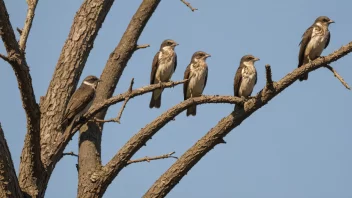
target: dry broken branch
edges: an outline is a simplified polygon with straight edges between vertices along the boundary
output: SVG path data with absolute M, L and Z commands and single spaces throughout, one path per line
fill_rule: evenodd
M 192 10 L 193 13 L 195 10 L 199 10 L 197 8 L 193 8 L 190 3 L 184 0 L 181 0 L 181 2 L 182 2 L 188 7 Z
M 266 74 L 266 86 L 268 87 L 272 87 L 273 85 L 272 75 L 271 68 L 269 64 L 267 64 L 266 66 L 265 64 Z
M 6 56 L 2 54 L 0 54 L 0 58 L 9 63 L 10 63 L 10 61 L 7 56 Z
M 145 44 L 143 45 L 138 45 L 136 46 L 136 50 L 141 49 L 147 48 L 151 46 L 149 44 Z
M 155 160 L 170 158 L 179 159 L 176 157 L 172 155 L 176 152 L 170 152 L 170 153 L 158 156 L 152 157 L 148 157 L 148 156 L 138 159 L 134 160 L 130 160 L 126 163 L 129 164 L 143 162 L 149 162 Z
M 292 84 L 301 76 L 304 74 L 324 66 L 341 58 L 352 51 L 352 42 L 349 43 L 335 52 L 325 57 L 319 58 L 294 70 L 294 71 L 288 74 L 279 81 L 278 81 L 272 92 L 266 92 L 260 91 L 253 100 L 246 102 L 244 106 L 244 110 L 240 112 L 233 112 L 223 119 L 194 145 L 189 149 L 159 178 L 145 194 L 143 197 L 147 198 L 158 198 L 165 197 L 172 189 L 202 157 L 218 144 L 221 143 L 223 138 L 233 129 L 242 123 L 246 118 L 266 104 L 273 98 Z
M 30 30 L 31 29 L 35 13 L 36 5 L 37 7 L 38 0 L 31 0 L 26 2 L 28 5 L 27 14 L 24 27 L 20 32 L 18 28 L 17 29 L 17 30 L 20 34 L 20 39 L 19 43 L 20 49 L 23 53 L 24 52 L 26 48 L 26 45 Z
M 351 90 L 351 88 L 349 86 L 344 80 L 336 71 L 337 70 L 332 69 L 334 68 L 329 65 L 324 66 L 331 71 L 334 75 L 347 89 Z

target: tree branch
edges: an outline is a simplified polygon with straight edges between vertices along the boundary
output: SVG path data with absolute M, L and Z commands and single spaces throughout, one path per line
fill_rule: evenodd
M 351 90 L 351 88 L 349 86 L 344 80 L 330 65 L 326 65 L 325 67 L 331 71 L 334 75 L 347 89 Z
M 103 168 L 100 173 L 98 172 L 94 175 L 101 175 L 101 178 L 94 178 L 96 179 L 100 179 L 100 182 L 104 185 L 111 182 L 116 176 L 123 168 L 133 155 L 151 138 L 157 132 L 175 117 L 189 107 L 195 104 L 199 105 L 206 103 L 219 103 L 242 104 L 243 100 L 240 98 L 232 96 L 200 96 L 202 97 L 191 98 L 184 101 L 171 108 L 143 128 L 126 143 L 118 152 Z
M 10 61 L 7 56 L 6 56 L 2 54 L 0 54 L 0 58 L 9 63 L 10 63 Z
M 0 122 L 0 176 L 0 197 L 10 197 L 19 198 L 23 197 L 23 195 L 20 188 L 13 163 L 8 145 L 7 144 L 1 124 Z
M 184 0 L 181 0 L 182 4 L 183 3 L 192 10 L 193 13 L 195 10 L 199 10 L 197 8 L 193 8 L 190 3 Z
M 28 7 L 26 19 L 24 27 L 21 31 L 20 35 L 20 39 L 19 43 L 20 49 L 23 53 L 24 52 L 26 48 L 26 45 L 30 30 L 32 26 L 33 18 L 34 20 L 35 11 L 38 1 L 39 0 L 27 0 Z
M 70 139 L 72 138 L 76 131 L 77 131 L 86 123 L 81 121 L 82 120 L 86 120 L 86 121 L 91 119 L 98 113 L 104 109 L 106 109 L 112 105 L 126 100 L 128 98 L 132 99 L 133 98 L 155 90 L 156 89 L 173 87 L 177 85 L 182 84 L 188 80 L 186 78 L 185 80 L 173 82 L 169 82 L 161 83 L 150 85 L 137 89 L 133 90 L 130 92 L 129 90 L 124 93 L 118 95 L 110 98 L 101 103 L 96 104 L 91 107 L 88 112 L 84 114 L 82 119 L 80 120 L 75 120 L 73 124 L 72 125 L 72 130 L 68 129 L 66 129 L 66 130 L 60 141 L 58 141 L 58 145 L 53 146 L 58 149 L 64 149 L 64 148 L 63 144 L 67 144 Z M 58 151 L 53 151 L 56 153 L 61 153 Z M 104 122 L 113 122 L 108 120 Z M 92 120 L 94 121 L 97 119 L 95 118 Z
M 152 157 L 148 157 L 148 156 L 138 159 L 134 160 L 130 160 L 126 163 L 129 164 L 136 163 L 145 162 L 149 162 L 153 160 L 156 160 L 169 158 L 179 159 L 176 157 L 172 155 L 176 152 L 170 152 L 170 153 L 158 156 Z
M 272 88 L 273 86 L 272 74 L 270 65 L 268 63 L 266 66 L 265 64 L 266 74 L 266 86 Z
M 143 197 L 154 198 L 165 197 L 171 190 L 203 156 L 218 144 L 223 142 L 223 138 L 233 129 L 242 123 L 246 118 L 266 104 L 273 98 L 292 84 L 303 74 L 304 74 L 324 66 L 341 58 L 352 51 L 352 42 L 344 46 L 337 51 L 325 57 L 318 58 L 310 63 L 306 64 L 301 67 L 296 69 L 277 82 L 273 91 L 269 92 L 260 91 L 253 100 L 246 102 L 243 110 L 232 113 L 223 119 L 194 145 L 189 149 L 159 178 L 145 194 Z
M 116 122 L 120 124 L 120 120 L 123 112 L 130 98 L 129 94 L 125 99 L 123 104 L 119 112 L 117 117 L 112 119 L 106 120 L 101 120 L 97 118 L 94 119 L 94 121 L 99 122 L 104 122 L 102 123 L 109 122 Z M 128 93 L 131 94 L 134 82 L 134 78 L 132 78 L 129 89 L 128 88 Z
M 147 48 L 151 46 L 149 44 L 145 44 L 143 45 L 138 45 L 136 46 L 136 50 L 141 49 Z
M 137 42 L 147 23 L 159 4 L 161 0 L 143 0 L 139 7 L 133 16 L 119 43 L 112 53 L 111 53 L 100 78 L 102 80 L 99 84 L 96 91 L 96 96 L 93 105 L 100 103 L 111 97 L 129 60 L 135 51 L 137 44 Z M 100 156 L 101 154 L 101 136 L 103 128 L 103 123 L 89 123 L 82 128 L 79 133 L 84 134 L 84 141 L 80 141 L 80 150 L 79 155 L 80 175 L 79 173 L 80 180 L 86 180 L 91 174 L 92 170 L 100 168 L 101 160 Z M 84 194 L 91 187 L 88 185 L 84 188 L 78 188 L 78 194 Z M 107 110 L 105 109 L 95 116 L 99 119 L 104 119 Z M 101 187 L 100 193 L 104 193 L 107 187 L 107 185 Z M 96 155 L 89 155 L 90 152 L 97 153 Z M 84 161 L 86 163 L 80 163 Z
M 40 157 L 40 113 L 38 105 L 36 102 L 31 77 L 29 72 L 29 68 L 26 61 L 24 53 L 20 49 L 15 36 L 4 1 L 0 0 L 0 34 L 7 52 L 7 58 L 14 71 L 16 76 L 24 110 L 25 110 L 27 123 L 27 132 L 24 147 L 22 151 L 19 178 L 20 185 L 22 190 L 30 195 L 34 196 L 37 194 L 40 181 L 36 179 L 42 175 L 43 169 Z
M 70 98 L 75 90 L 81 74 L 91 50 L 93 47 L 95 39 L 114 1 L 115 0 L 84 0 L 84 1 L 76 14 L 71 27 L 70 32 L 63 47 L 59 58 L 51 81 L 45 97 L 44 96 L 40 106 L 42 114 L 41 125 L 41 132 L 42 160 L 46 167 L 53 168 L 62 155 L 64 148 L 60 148 L 61 153 L 53 153 L 52 151 L 58 149 L 52 147 L 57 144 L 57 142 L 61 140 L 63 132 L 57 131 L 58 125 L 60 124 L 63 113 Z

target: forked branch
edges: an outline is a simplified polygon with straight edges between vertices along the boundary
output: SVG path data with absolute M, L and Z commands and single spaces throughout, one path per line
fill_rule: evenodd
M 116 122 L 120 124 L 120 120 L 122 116 L 122 114 L 130 98 L 130 95 L 126 95 L 128 96 L 126 97 L 122 106 L 119 112 L 117 117 L 112 119 L 106 120 L 101 120 L 97 118 L 94 119 L 94 121 L 99 122 L 104 122 L 102 123 L 111 122 Z M 129 89 L 128 90 L 128 91 L 131 95 L 132 91 L 134 82 L 134 78 L 132 78 Z

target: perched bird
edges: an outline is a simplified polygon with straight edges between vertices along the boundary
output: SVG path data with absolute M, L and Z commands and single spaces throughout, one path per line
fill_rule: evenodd
M 334 21 L 325 16 L 320 16 L 315 20 L 314 24 L 307 29 L 303 35 L 300 43 L 299 60 L 298 67 L 310 62 L 319 57 L 324 49 L 329 45 L 330 39 L 330 33 L 328 28 L 331 23 L 334 23 Z M 309 79 L 308 78 L 308 74 L 304 74 L 306 75 L 301 76 L 299 80 L 301 81 Z
M 234 79 L 234 96 L 240 97 L 243 98 L 248 98 L 251 94 L 255 85 L 257 82 L 257 72 L 254 63 L 260 59 L 255 57 L 252 55 L 246 55 L 241 58 L 240 64 L 236 72 Z
M 163 41 L 160 47 L 160 49 L 155 55 L 153 60 L 151 73 L 150 80 L 150 84 L 155 84 L 163 82 L 169 82 L 177 66 L 177 56 L 174 50 L 175 48 L 178 44 L 174 41 L 170 39 L 168 39 Z M 161 97 L 163 89 L 157 89 L 153 91 L 149 106 L 151 108 L 155 107 L 156 108 L 160 108 L 161 104 Z
M 81 85 L 74 93 L 70 99 L 64 114 L 62 118 L 61 124 L 61 129 L 65 128 L 66 127 L 76 118 L 77 118 L 83 114 L 89 109 L 91 105 L 93 100 L 94 100 L 96 88 L 100 80 L 95 76 L 91 75 L 85 78 Z
M 211 56 L 211 55 L 206 53 L 202 51 L 198 51 L 193 54 L 190 64 L 187 67 L 184 73 L 184 79 L 190 79 L 183 84 L 184 96 L 184 100 L 187 100 L 188 98 L 197 97 L 201 96 L 205 87 L 207 82 L 208 72 L 208 67 L 206 61 L 207 58 Z M 187 113 L 186 114 L 187 116 L 191 115 L 195 116 L 196 114 L 196 105 L 193 105 L 187 109 Z

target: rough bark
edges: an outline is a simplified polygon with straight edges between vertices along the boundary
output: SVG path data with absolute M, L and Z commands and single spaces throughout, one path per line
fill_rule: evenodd
M 27 132 L 21 157 L 21 161 L 19 179 L 20 185 L 23 191 L 31 195 L 36 195 L 38 192 L 38 188 L 40 181 L 37 179 L 43 170 L 40 158 L 39 134 L 40 136 L 40 114 L 38 105 L 35 100 L 34 89 L 33 91 L 32 80 L 29 72 L 29 68 L 26 61 L 24 52 L 21 51 L 16 39 L 12 26 L 10 22 L 8 13 L 3 0 L 0 0 L 0 34 L 4 43 L 7 53 L 7 59 L 14 71 L 16 76 L 24 110 L 25 110 L 27 123 Z
M 61 135 L 64 134 L 56 129 L 59 123 L 64 110 L 69 99 L 75 90 L 81 74 L 93 45 L 95 39 L 102 24 L 114 1 L 115 0 L 85 0 L 76 14 L 67 39 L 63 47 L 51 81 L 47 92 L 46 96 L 42 98 L 41 109 L 41 144 L 42 150 L 41 157 L 44 165 L 50 169 L 54 167 L 61 155 L 64 147 L 67 145 L 68 141 L 60 144 L 60 148 L 55 147 L 60 140 L 62 140 Z
M 17 198 L 22 198 L 23 196 L 18 181 L 11 156 L 9 148 L 6 141 L 2 127 L 0 122 L 0 176 L 0 197 Z
M 352 41 L 350 43 L 342 47 L 337 51 L 325 57 L 319 58 L 301 67 L 286 75 L 286 76 L 276 83 L 272 83 L 271 76 L 271 70 L 267 67 L 267 86 L 257 94 L 255 98 L 250 100 L 245 103 L 243 108 L 233 112 L 231 114 L 224 118 L 192 147 L 188 150 L 159 178 L 145 194 L 143 197 L 147 198 L 158 198 L 165 197 L 177 184 L 197 162 L 218 144 L 226 142 L 222 139 L 243 121 L 253 113 L 259 109 L 297 80 L 303 74 L 310 72 L 324 66 L 341 58 L 352 51 Z
M 132 18 L 127 28 L 118 45 L 110 55 L 102 74 L 100 78 L 102 80 L 99 84 L 96 93 L 96 97 L 93 105 L 102 102 L 111 97 L 126 65 L 136 49 L 138 40 L 145 26 L 159 4 L 161 0 L 143 0 L 143 1 Z M 91 187 L 93 183 L 89 179 L 95 169 L 101 169 L 101 139 L 103 123 L 95 124 L 97 123 L 90 123 L 80 128 L 79 157 L 79 180 L 80 186 L 78 190 L 78 197 L 101 197 L 104 193 L 109 183 L 103 184 L 105 185 L 98 188 Z M 105 108 L 104 110 L 95 116 L 99 119 L 104 119 L 106 112 Z

